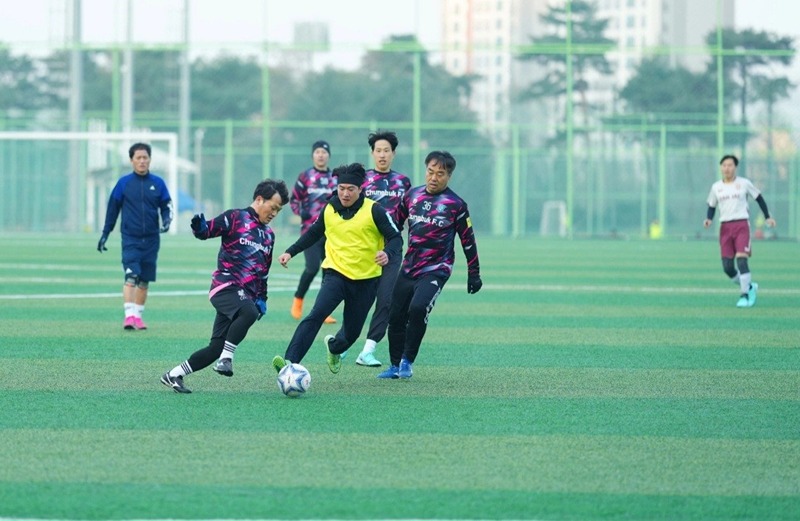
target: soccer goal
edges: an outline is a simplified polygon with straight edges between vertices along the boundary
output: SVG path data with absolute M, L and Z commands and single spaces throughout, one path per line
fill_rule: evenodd
M 22 231 L 97 232 L 104 222 L 107 199 L 119 176 L 132 171 L 127 150 L 134 142 L 149 143 L 153 149 L 151 170 L 164 177 L 176 208 L 179 192 L 177 133 L 139 131 L 121 132 L 88 131 L 84 132 L 34 131 L 0 131 L 0 215 L 0 232 Z M 169 233 L 176 233 L 176 227 L 172 227 Z
M 540 236 L 550 236 L 557 235 L 564 238 L 567 234 L 566 204 L 564 201 L 550 200 L 543 203 L 540 225 Z

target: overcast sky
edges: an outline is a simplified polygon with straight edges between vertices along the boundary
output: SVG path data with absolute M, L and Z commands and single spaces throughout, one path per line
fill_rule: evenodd
M 219 44 L 248 46 L 266 40 L 278 43 L 291 43 L 295 22 L 323 22 L 328 24 L 331 43 L 343 46 L 380 43 L 387 35 L 414 33 L 425 43 L 438 43 L 440 34 L 440 0 L 190 0 L 190 39 L 200 49 Z M 0 38 L 4 43 L 13 42 L 23 48 L 41 48 L 63 42 L 66 28 L 64 21 L 69 0 L 0 0 Z M 183 37 L 182 0 L 132 0 L 132 40 L 143 43 L 152 42 L 169 43 L 181 41 Z M 127 35 L 127 0 L 82 0 L 83 41 L 90 43 L 125 42 Z M 2 9 L 13 3 L 13 9 Z
M 365 48 L 377 46 L 389 35 L 414 33 L 429 50 L 437 50 L 441 39 L 441 0 L 190 0 L 189 32 L 194 54 L 218 53 L 222 48 L 236 52 L 256 52 L 257 45 L 265 40 L 277 44 L 292 43 L 294 24 L 298 22 L 323 22 L 328 24 L 332 52 L 319 59 L 316 65 L 333 63 L 342 68 L 356 67 Z M 0 42 L 13 45 L 15 52 L 49 52 L 53 46 L 62 46 L 67 32 L 67 10 L 72 0 L 0 0 Z M 138 43 L 175 43 L 183 40 L 182 0 L 130 0 L 133 6 L 132 39 Z M 800 47 L 800 0 L 736 0 L 736 28 L 752 28 L 795 37 Z M 82 0 L 82 41 L 92 44 L 127 41 L 127 0 Z M 800 85 L 800 59 L 796 59 L 788 76 L 795 83 Z
M 293 26 L 296 22 L 319 21 L 329 24 L 331 41 L 338 46 L 377 44 L 389 34 L 414 33 L 431 49 L 440 41 L 441 1 L 435 0 L 190 0 L 190 38 L 199 48 L 210 48 L 213 44 L 238 42 L 248 44 L 264 41 L 265 33 L 269 42 L 291 43 Z M 71 0 L 0 0 L 0 38 L 4 43 L 16 42 L 26 47 L 44 48 L 50 44 L 63 42 L 65 31 L 65 13 Z M 139 42 L 176 42 L 182 39 L 182 0 L 131 0 L 133 7 L 133 40 Z M 768 30 L 784 35 L 799 35 L 800 2 L 796 0 L 738 0 L 736 8 L 737 26 Z M 91 43 L 121 42 L 126 40 L 127 0 L 82 0 L 84 40 Z

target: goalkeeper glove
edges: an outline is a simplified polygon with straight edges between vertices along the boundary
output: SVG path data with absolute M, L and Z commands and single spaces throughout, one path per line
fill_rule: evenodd
M 468 284 L 467 289 L 469 294 L 473 294 L 478 292 L 482 286 L 482 281 L 479 275 L 468 276 Z
M 267 304 L 265 299 L 260 298 L 255 300 L 255 304 L 259 312 L 259 314 L 257 318 L 257 320 L 259 320 L 266 314 L 267 310 Z
M 103 233 L 101 236 L 100 240 L 98 241 L 97 250 L 102 253 L 103 251 L 107 251 L 107 247 L 105 245 L 108 238 L 107 234 Z
M 208 225 L 204 217 L 203 213 L 199 214 L 195 214 L 192 218 L 191 221 L 191 228 L 195 234 L 204 234 L 208 232 Z
M 171 220 L 166 220 L 162 222 L 162 225 L 160 229 L 160 233 L 166 233 L 169 229 L 171 224 Z

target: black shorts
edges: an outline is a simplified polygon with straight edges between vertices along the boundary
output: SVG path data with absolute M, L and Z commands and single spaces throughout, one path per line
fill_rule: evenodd
M 137 275 L 141 281 L 151 282 L 156 280 L 156 268 L 157 260 L 160 244 L 160 236 L 156 236 L 145 238 L 137 238 L 123 237 L 122 248 L 122 262 L 123 270 L 126 275 L 130 274 Z
M 232 320 L 242 307 L 247 306 L 255 306 L 253 299 L 241 288 L 235 285 L 231 285 L 219 291 L 210 298 L 210 302 L 217 312 L 227 317 Z

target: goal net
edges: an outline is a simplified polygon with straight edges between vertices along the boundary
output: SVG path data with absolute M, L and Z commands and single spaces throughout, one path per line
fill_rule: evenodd
M 132 171 L 128 153 L 129 147 L 135 142 L 146 142 L 153 148 L 151 170 L 164 178 L 167 183 L 176 211 L 179 192 L 177 145 L 177 134 L 164 132 L 92 132 L 0 131 L 0 232 L 99 232 L 104 222 L 107 200 L 114 185 L 119 177 Z
M 540 225 L 540 236 L 554 236 L 565 237 L 567 233 L 566 203 L 564 201 L 550 200 L 543 203 Z

